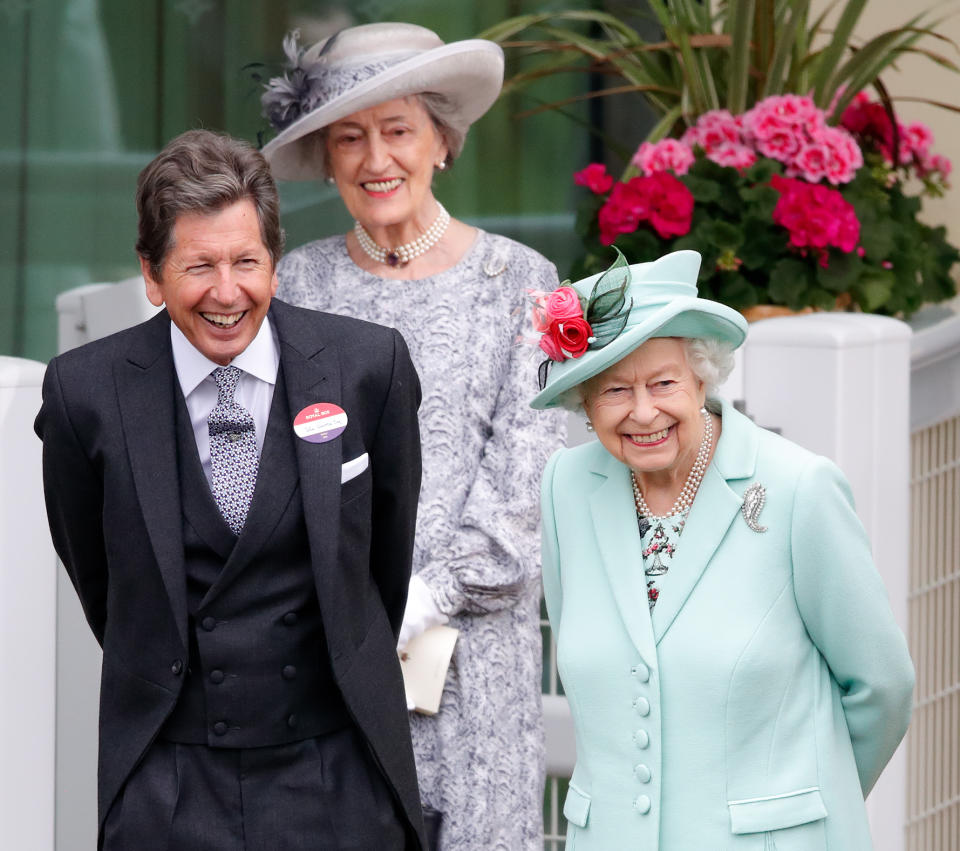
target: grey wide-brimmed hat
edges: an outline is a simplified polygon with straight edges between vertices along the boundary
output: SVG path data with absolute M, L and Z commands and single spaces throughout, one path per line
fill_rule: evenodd
M 697 251 L 685 250 L 670 253 L 655 261 L 627 266 L 618 252 L 618 261 L 607 272 L 591 276 L 570 285 L 583 305 L 587 305 L 584 314 L 588 323 L 590 298 L 595 295 L 595 285 L 604 276 L 612 277 L 622 296 L 619 309 L 611 311 L 591 327 L 593 341 L 582 353 L 572 356 L 558 348 L 562 360 L 551 360 L 541 391 L 529 403 L 535 410 L 560 406 L 566 392 L 611 366 L 654 337 L 713 338 L 730 343 L 735 349 L 746 339 L 747 323 L 742 314 L 726 305 L 698 297 L 696 284 L 701 258 Z
M 314 146 L 305 143 L 306 137 L 325 126 L 361 110 L 404 96 L 429 92 L 444 95 L 452 109 L 443 119 L 462 134 L 493 105 L 502 87 L 504 61 L 502 49 L 490 40 L 472 39 L 445 44 L 433 31 L 413 24 L 385 22 L 351 27 L 301 51 L 294 32 L 283 41 L 291 68 L 285 75 L 271 79 L 261 100 L 265 116 L 279 132 L 262 150 L 278 180 L 311 180 L 323 177 L 321 160 Z

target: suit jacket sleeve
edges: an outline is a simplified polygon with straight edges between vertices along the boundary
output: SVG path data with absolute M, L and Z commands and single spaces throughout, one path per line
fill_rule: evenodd
M 48 519 L 54 546 L 77 592 L 88 622 L 98 642 L 102 645 L 105 628 L 108 576 L 103 529 L 103 485 L 102 478 L 84 449 L 71 420 L 60 379 L 58 359 L 54 359 L 49 365 L 44 378 L 41 409 L 35 422 L 35 431 L 43 442 L 43 479 Z
M 792 528 L 793 569 L 797 601 L 807 631 L 825 659 L 840 686 L 842 704 L 864 795 L 868 794 L 905 733 L 909 722 L 914 673 L 905 638 L 894 620 L 883 583 L 873 563 L 866 534 L 855 513 L 849 486 L 840 470 L 828 459 L 818 458 L 802 473 L 795 498 Z
M 373 504 L 371 552 L 371 573 L 377 586 L 395 636 L 399 634 L 411 572 L 418 499 L 421 479 L 421 459 L 419 430 L 417 414 L 421 396 L 419 381 L 405 342 L 399 332 L 395 331 L 391 379 L 376 429 L 370 461 L 373 478 Z

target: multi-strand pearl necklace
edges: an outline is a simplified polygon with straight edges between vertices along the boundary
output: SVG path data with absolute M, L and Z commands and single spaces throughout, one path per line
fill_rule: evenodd
M 704 410 L 704 434 L 694 464 L 680 493 L 669 512 L 662 515 L 654 515 L 645 501 L 638 484 L 635 474 L 631 470 L 631 478 L 635 505 L 638 516 L 645 517 L 651 520 L 661 520 L 678 515 L 686 516 L 689 512 L 698 489 L 708 464 L 713 441 L 713 432 L 712 419 L 708 411 Z
M 393 267 L 404 266 L 415 258 L 425 253 L 435 246 L 443 236 L 450 222 L 450 215 L 438 201 L 439 212 L 435 220 L 425 232 L 412 241 L 389 250 L 385 249 L 376 243 L 359 221 L 355 221 L 354 230 L 358 242 L 362 250 L 373 260 Z

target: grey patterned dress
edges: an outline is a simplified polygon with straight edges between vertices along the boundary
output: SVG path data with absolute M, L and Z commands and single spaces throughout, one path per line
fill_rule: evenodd
M 400 329 L 407 342 L 422 383 L 421 426 L 424 468 L 413 566 L 460 634 L 438 716 L 410 715 L 422 799 L 425 805 L 444 812 L 441 851 L 530 851 L 542 849 L 542 798 L 544 763 L 540 689 L 541 677 L 539 527 L 539 481 L 546 460 L 565 440 L 563 415 L 531 411 L 527 403 L 535 392 L 540 351 L 519 339 L 530 334 L 528 288 L 550 290 L 557 286 L 556 270 L 544 257 L 512 240 L 480 231 L 472 247 L 454 268 L 422 280 L 383 279 L 358 268 L 349 257 L 343 235 L 315 242 L 293 251 L 279 264 L 280 298 L 296 305 L 359 317 Z

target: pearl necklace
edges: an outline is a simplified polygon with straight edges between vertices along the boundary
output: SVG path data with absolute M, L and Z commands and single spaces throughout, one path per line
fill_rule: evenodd
M 412 260 L 433 248 L 443 236 L 450 222 L 450 215 L 438 201 L 439 212 L 435 220 L 425 232 L 412 241 L 389 250 L 385 249 L 376 243 L 359 221 L 355 221 L 354 230 L 358 242 L 362 250 L 373 260 L 393 267 L 404 266 Z
M 704 408 L 703 412 L 704 422 L 704 435 L 694 463 L 680 494 L 668 513 L 661 515 L 654 515 L 646 503 L 639 487 L 635 474 L 631 470 L 631 477 L 634 500 L 637 514 L 650 520 L 662 520 L 677 515 L 686 516 L 689 512 L 707 466 L 713 442 L 713 432 L 712 419 L 709 413 Z

